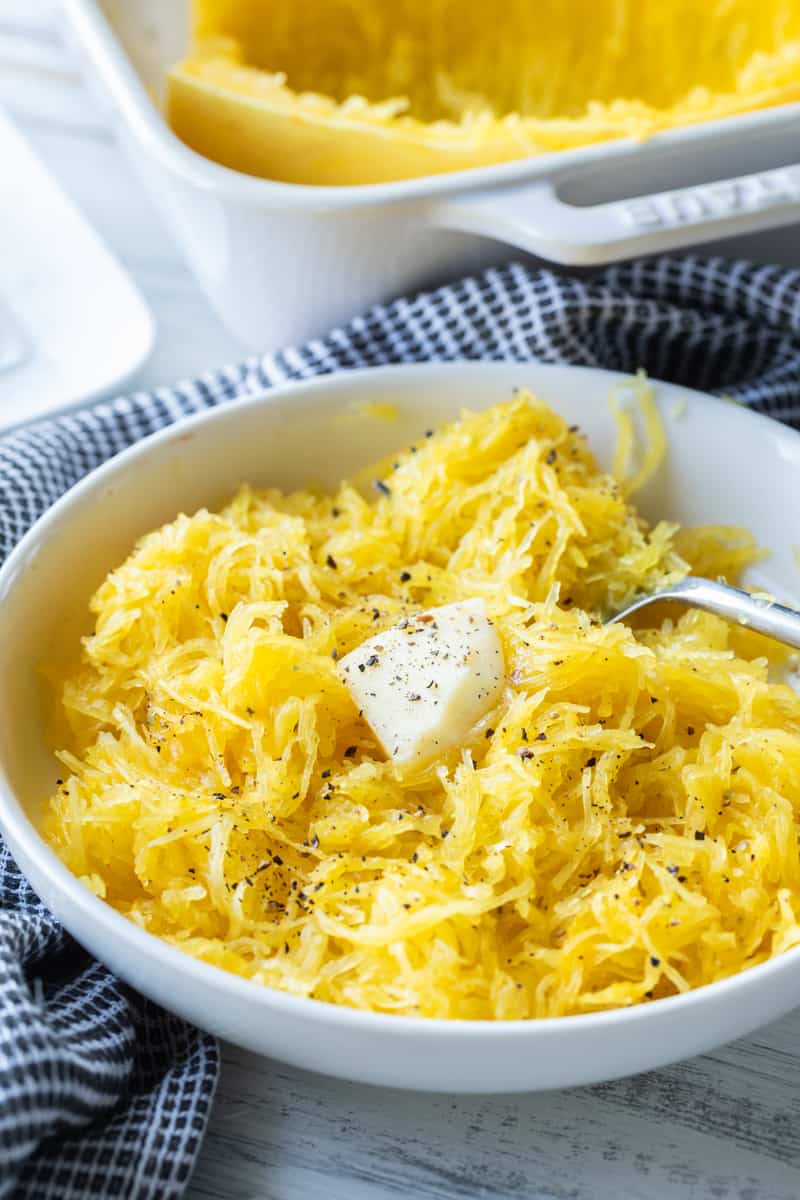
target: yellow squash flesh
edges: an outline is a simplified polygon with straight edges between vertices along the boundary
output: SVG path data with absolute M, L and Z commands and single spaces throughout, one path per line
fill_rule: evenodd
M 169 73 L 167 109 L 172 128 L 189 146 L 217 162 L 252 175 L 296 183 L 339 185 L 392 181 L 513 160 L 625 136 L 645 138 L 654 132 L 800 99 L 800 5 L 791 0 L 657 0 L 506 0 L 490 10 L 474 0 L 398 0 L 390 5 L 368 0 L 195 0 L 193 45 L 187 58 Z
M 734 578 L 756 551 L 743 531 L 647 526 L 626 498 L 643 467 L 618 480 L 599 471 L 583 437 L 539 400 L 522 394 L 428 435 L 370 472 L 372 502 L 350 483 L 332 495 L 243 490 L 220 511 L 184 515 L 144 538 L 96 592 L 81 664 L 58 679 L 63 776 L 47 808 L 46 836 L 73 873 L 137 925 L 197 958 L 281 991 L 363 1009 L 432 1017 L 502 1019 L 548 1017 L 637 1004 L 721 979 L 800 944 L 800 696 L 769 680 L 763 641 L 710 615 L 691 611 L 642 631 L 597 622 L 602 613 L 694 569 Z M 508 687 L 495 712 L 457 749 L 417 777 L 397 777 L 342 681 L 335 661 L 406 614 L 469 597 L 482 597 L 504 647 Z M 642 466 L 653 469 L 661 451 L 656 439 Z M 630 457 L 623 421 L 620 459 Z

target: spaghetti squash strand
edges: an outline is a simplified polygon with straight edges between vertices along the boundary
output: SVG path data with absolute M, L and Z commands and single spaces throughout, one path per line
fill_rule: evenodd
M 291 993 L 377 1011 L 447 1017 L 509 1019 L 585 1012 L 670 995 L 728 975 L 800 943 L 800 698 L 769 678 L 762 647 L 710 615 L 692 611 L 639 631 L 600 623 L 605 612 L 708 561 L 733 578 L 756 551 L 742 531 L 647 526 L 625 495 L 643 471 L 625 472 L 626 484 L 599 470 L 582 435 L 531 395 L 522 393 L 482 413 L 468 413 L 366 475 L 383 483 L 370 502 L 350 483 L 333 496 L 244 489 L 221 512 L 184 516 L 144 538 L 91 601 L 96 625 L 60 692 L 70 734 L 59 755 L 66 775 L 47 806 L 46 835 L 72 870 L 130 920 L 204 961 Z M 462 747 L 413 779 L 396 778 L 339 676 L 335 659 L 419 608 L 481 595 L 501 637 L 508 675 L 504 700 Z M 658 432 L 643 455 L 633 443 L 628 457 L 652 470 L 663 449 Z

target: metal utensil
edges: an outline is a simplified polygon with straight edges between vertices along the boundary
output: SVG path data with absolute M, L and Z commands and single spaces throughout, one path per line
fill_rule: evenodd
M 606 624 L 624 621 L 635 612 L 658 602 L 674 602 L 707 611 L 796 648 L 800 648 L 800 612 L 773 601 L 764 596 L 754 596 L 736 587 L 702 578 L 688 577 L 662 590 L 643 596 L 607 620 Z

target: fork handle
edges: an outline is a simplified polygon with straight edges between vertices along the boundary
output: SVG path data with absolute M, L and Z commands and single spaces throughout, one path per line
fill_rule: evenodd
M 609 623 L 622 621 L 636 611 L 654 603 L 663 601 L 680 603 L 707 611 L 800 650 L 800 612 L 776 602 L 754 596 L 743 590 L 726 584 L 702 578 L 689 577 L 669 587 L 635 602 L 611 619 Z

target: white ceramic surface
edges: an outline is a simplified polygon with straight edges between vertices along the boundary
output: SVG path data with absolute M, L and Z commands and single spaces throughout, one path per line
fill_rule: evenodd
M 317 479 L 326 484 L 467 407 L 484 407 L 509 394 L 512 386 L 530 386 L 587 432 L 602 461 L 610 461 L 615 433 L 607 401 L 614 374 L 527 364 L 454 364 L 387 368 L 321 379 L 223 407 L 156 435 L 115 459 L 74 488 L 26 535 L 0 574 L 0 827 L 29 880 L 76 938 L 133 985 L 167 1007 L 244 1047 L 342 1078 L 427 1090 L 498 1092 L 535 1090 L 595 1081 L 636 1072 L 706 1050 L 786 1012 L 800 1000 L 800 950 L 719 984 L 626 1011 L 531 1022 L 442 1022 L 363 1013 L 280 994 L 196 961 L 139 930 L 82 887 L 42 842 L 33 823 L 41 798 L 51 789 L 57 771 L 44 737 L 44 709 L 36 665 L 69 645 L 84 625 L 87 597 L 109 569 L 126 555 L 136 537 L 183 510 L 220 502 L 243 480 L 289 487 Z M 790 597 L 797 592 L 795 513 L 800 503 L 800 434 L 719 400 L 659 383 L 656 390 L 671 440 L 667 463 L 641 499 L 646 513 L 684 521 L 747 524 L 773 553 L 757 581 Z M 397 422 L 354 419 L 342 406 L 378 397 L 399 407 Z
M 119 387 L 139 367 L 151 351 L 155 334 L 152 316 L 137 287 L 56 182 L 12 122 L 0 108 L 0 160 L 3 164 L 0 188 L 0 429 L 31 419 Z
M 800 103 L 659 134 L 646 143 L 622 140 L 499 166 L 389 184 L 337 188 L 292 185 L 252 178 L 207 161 L 180 142 L 168 129 L 156 104 L 162 91 L 165 69 L 181 55 L 187 39 L 187 0 L 62 0 L 73 37 L 98 86 L 98 97 L 113 107 L 123 139 L 151 194 L 172 227 L 200 281 L 222 318 L 239 337 L 262 349 L 321 334 L 368 305 L 495 261 L 498 241 L 566 264 L 594 264 L 788 224 L 800 215 L 800 168 L 795 166 Z

